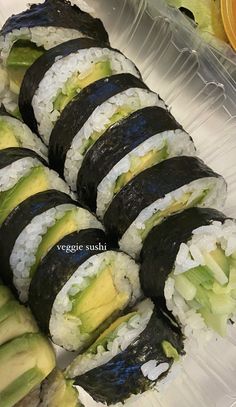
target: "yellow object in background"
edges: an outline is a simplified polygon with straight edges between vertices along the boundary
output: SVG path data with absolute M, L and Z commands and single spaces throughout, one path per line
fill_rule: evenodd
M 236 0 L 221 0 L 221 11 L 224 27 L 230 43 L 234 50 L 236 51 Z

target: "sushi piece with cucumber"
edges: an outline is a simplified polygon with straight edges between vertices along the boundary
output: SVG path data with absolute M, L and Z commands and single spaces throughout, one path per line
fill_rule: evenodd
M 168 111 L 158 106 L 143 107 L 122 121 L 110 127 L 98 141 L 90 148 L 85 157 L 77 177 L 77 190 L 79 200 L 96 212 L 99 218 L 103 218 L 111 203 L 119 193 L 128 183 L 145 170 L 155 165 L 168 158 L 183 155 L 191 156 L 195 154 L 195 148 L 192 140 L 189 136 L 174 119 Z
M 151 231 L 144 243 L 141 258 L 142 262 L 140 274 L 142 287 L 146 295 L 159 299 L 164 298 L 169 309 L 180 322 L 183 327 L 183 331 L 186 337 L 194 337 L 202 341 L 210 334 L 210 330 L 214 330 L 224 337 L 227 332 L 227 324 L 236 312 L 236 220 L 228 218 L 222 213 L 213 209 L 203 208 L 190 208 L 183 212 L 170 217 Z
M 73 380 L 65 379 L 64 375 L 59 369 L 55 369 L 45 381 L 42 387 L 41 396 L 40 394 L 41 402 L 39 407 L 84 407 L 79 400 L 79 393 L 76 388 L 73 384 Z
M 26 72 L 22 85 L 19 100 L 20 111 L 24 121 L 34 131 L 38 132 L 47 145 L 53 128 L 65 106 L 84 88 L 90 84 L 102 78 L 121 73 L 130 73 L 139 78 L 140 74 L 134 64 L 119 51 L 109 47 L 107 44 L 97 40 L 86 38 L 81 38 L 66 42 L 48 51 L 35 62 Z
M 37 406 L 39 402 L 39 387 L 43 381 L 55 367 L 55 357 L 53 349 L 49 343 L 39 332 L 35 321 L 30 311 L 15 300 L 8 288 L 0 283 L 0 371 L 1 375 L 0 388 L 0 407 L 11 407 L 16 406 L 21 407 L 25 406 L 30 407 Z M 26 404 L 25 396 L 29 403 Z
M 129 181 L 117 194 L 111 202 L 104 216 L 104 224 L 108 231 L 115 241 L 119 240 L 119 245 L 121 249 L 133 257 L 139 257 L 140 251 L 147 236 L 154 226 L 158 225 L 167 217 L 190 207 L 212 207 L 216 209 L 221 209 L 225 201 L 226 191 L 226 183 L 222 176 L 217 174 L 203 163 L 199 158 L 187 156 L 180 156 L 167 159 L 145 170 Z
M 2 105 L 0 108 L 0 150 L 12 147 L 21 147 L 30 149 L 36 152 L 46 160 L 48 153 L 47 148 L 37 136 L 23 123 L 18 119 L 7 113 L 6 108 Z
M 74 381 L 74 385 L 81 386 L 96 401 L 108 405 L 126 401 L 131 395 L 142 393 L 157 386 L 169 374 L 174 362 L 177 362 L 183 352 L 183 337 L 177 325 L 155 308 L 153 303 L 149 300 L 145 300 L 118 319 L 106 330 L 99 337 L 85 352 L 77 357 L 66 370 L 66 377 L 70 378 Z
M 95 217 L 86 210 L 78 206 L 76 202 L 68 195 L 62 192 L 51 189 L 31 196 L 18 205 L 10 214 L 3 223 L 0 228 L 0 249 L 2 253 L 2 268 L 1 272 L 2 276 L 7 283 L 14 286 L 21 301 L 26 302 L 28 298 L 28 291 L 31 280 L 43 258 L 53 246 L 65 236 L 73 232 L 89 228 L 103 228 Z
M 16 15 L 11 16 L 5 23 L 0 32 L 0 53 L 3 66 L 1 78 L 5 81 L 5 101 L 10 109 L 12 109 L 17 106 L 17 97 L 19 94 L 20 86 L 26 71 L 45 51 L 54 47 L 64 42 L 77 38 L 86 37 L 92 38 L 109 44 L 108 35 L 102 23 L 99 19 L 93 17 L 88 13 L 79 8 L 75 3 L 73 4 L 66 0 L 47 0 L 42 4 L 33 4 L 26 10 Z
M 81 351 L 87 348 L 114 319 L 126 308 L 136 302 L 141 295 L 139 276 L 139 267 L 128 255 L 110 248 L 105 233 L 99 228 L 89 228 L 68 235 L 62 239 L 44 257 L 32 279 L 29 291 L 29 305 L 38 323 L 42 330 L 49 333 L 54 343 L 67 349 Z
M 0 225 L 2 224 L 15 207 L 29 197 L 39 192 L 55 189 L 70 194 L 69 188 L 65 183 L 53 170 L 49 170 L 46 166 L 46 163 L 41 156 L 40 156 L 33 151 L 25 148 L 11 147 L 0 151 Z
M 51 167 L 58 171 L 60 175 L 64 177 L 73 190 L 76 190 L 77 175 L 87 152 L 106 131 L 112 125 L 119 123 L 136 111 L 149 106 L 160 106 L 164 108 L 164 104 L 156 94 L 147 88 L 143 81 L 133 75 L 126 73 L 122 73 L 101 79 L 89 85 L 85 88 L 66 106 L 52 131 L 49 143 L 49 159 Z

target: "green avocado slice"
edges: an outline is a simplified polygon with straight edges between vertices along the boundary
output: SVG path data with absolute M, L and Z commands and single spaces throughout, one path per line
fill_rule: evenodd
M 143 156 L 141 157 L 133 157 L 131 164 L 130 170 L 127 172 L 120 175 L 116 182 L 114 193 L 116 194 L 133 178 L 144 170 L 151 167 L 152 166 L 167 158 L 168 154 L 167 150 L 167 146 L 165 146 L 160 150 L 158 150 L 154 149 Z
M 6 287 L 2 285 L 0 285 L 0 310 L 1 312 L 1 308 L 7 303 L 11 300 L 13 299 L 13 297 L 9 289 Z
M 47 339 L 40 334 L 36 333 L 29 333 L 21 336 L 5 344 L 0 347 L 0 375 L 1 379 L 0 384 L 0 407 L 11 407 L 28 394 L 29 392 L 43 381 L 55 367 L 55 357 L 53 349 Z
M 50 227 L 42 238 L 42 240 L 37 250 L 35 262 L 30 271 L 30 275 L 33 276 L 39 264 L 42 259 L 54 245 L 55 245 L 65 236 L 78 230 L 78 223 L 76 218 L 76 214 L 77 208 L 65 213 L 62 218 L 57 221 L 52 227 Z
M 111 316 L 115 313 L 123 309 L 123 307 L 127 304 L 129 297 L 127 293 L 119 293 L 115 287 L 112 275 L 112 266 L 108 266 L 95 277 L 91 278 L 89 286 L 82 292 L 77 294 L 71 298 L 73 305 L 72 310 L 69 314 L 71 318 L 75 317 L 80 319 L 82 324 L 81 329 L 82 332 L 91 334 L 107 320 Z
M 10 189 L 1 193 L 0 196 L 0 225 L 1 225 L 13 209 L 22 202 L 29 197 L 39 192 L 43 192 L 49 188 L 49 184 L 44 166 L 39 166 L 33 168 L 27 175 L 23 177 Z
M 14 93 L 18 95 L 20 90 L 21 84 L 27 69 L 42 55 L 45 51 L 43 47 L 38 47 L 33 43 L 29 41 L 19 40 L 13 46 L 9 55 L 7 59 L 7 69 L 10 82 L 10 90 Z
M 86 352 L 86 353 L 95 354 L 97 353 L 97 349 L 99 346 L 103 346 L 105 350 L 106 349 L 107 343 L 112 340 L 115 339 L 117 330 L 121 325 L 127 322 L 136 315 L 139 313 L 137 312 L 132 312 L 119 318 L 114 322 L 110 325 L 110 327 L 105 330 L 94 343 L 90 346 Z
M 80 90 L 84 88 L 93 82 L 103 78 L 111 75 L 112 71 L 110 61 L 102 61 L 94 64 L 91 70 L 87 74 L 82 77 L 79 73 L 75 73 L 66 83 L 63 89 L 59 93 L 56 98 L 54 102 L 54 109 L 62 112 L 68 103 L 78 94 Z
M 63 373 L 57 369 L 49 378 L 43 395 L 42 403 L 48 407 L 80 407 L 82 406 L 79 401 L 79 396 L 78 392 L 74 386 L 73 388 L 73 381 L 65 379 Z
M 38 332 L 38 328 L 31 314 L 25 307 L 21 305 L 16 301 L 13 300 L 6 303 L 0 310 L 0 345 L 1 345 L 9 341 L 26 333 L 31 333 Z
M 20 144 L 16 137 L 12 128 L 8 122 L 2 118 L 0 118 L 0 150 L 1 150 L 12 147 L 20 147 Z

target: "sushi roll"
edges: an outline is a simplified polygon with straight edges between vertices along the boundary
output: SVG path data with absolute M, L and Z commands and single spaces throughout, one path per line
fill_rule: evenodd
M 86 153 L 105 132 L 109 127 L 129 116 L 134 112 L 140 109 L 150 106 L 159 106 L 164 107 L 164 103 L 159 99 L 158 95 L 150 91 L 142 81 L 131 74 L 123 73 L 101 79 L 91 84 L 85 88 L 66 106 L 52 131 L 49 143 L 49 159 L 51 167 L 58 171 L 60 175 L 64 177 L 73 190 L 76 190 L 76 183 L 78 171 L 79 171 Z
M 55 369 L 45 381 L 42 387 L 41 396 L 41 402 L 39 406 L 40 407 L 84 407 L 79 400 L 79 393 L 76 388 L 73 384 L 73 381 L 69 379 L 65 379 L 65 378 L 62 372 L 56 369 Z
M 193 142 L 189 135 L 184 131 L 167 110 L 157 106 L 151 106 L 139 110 L 135 112 L 121 122 L 109 128 L 99 140 L 90 149 L 85 157 L 77 177 L 77 189 L 79 200 L 90 207 L 102 219 L 116 195 L 134 178 L 143 171 L 151 167 L 168 158 L 181 155 L 195 155 L 195 148 Z
M 31 280 L 39 265 L 43 258 L 54 245 L 65 236 L 73 232 L 92 227 L 103 228 L 96 218 L 85 209 L 77 206 L 70 196 L 55 190 L 48 190 L 31 196 L 16 207 L 13 210 L 0 227 L 0 249 L 2 253 L 2 265 L 1 274 L 4 281 L 10 285 L 14 285 L 21 301 L 26 302 L 28 298 L 28 291 Z
M 130 181 L 119 192 L 114 198 L 110 204 L 104 216 L 104 223 L 107 230 L 115 241 L 119 240 L 120 249 L 134 257 L 138 257 L 143 244 L 143 242 L 152 228 L 163 221 L 166 217 L 190 207 L 196 206 L 203 207 L 212 207 L 216 209 L 221 209 L 225 200 L 226 190 L 226 184 L 223 178 L 214 172 L 199 159 L 194 157 L 181 156 L 168 159 L 150 168 L 145 170 Z
M 40 334 L 35 321 L 30 311 L 16 301 L 7 287 L 3 286 L 0 282 L 0 369 L 1 373 L 0 390 L 0 407 L 11 407 L 15 406 L 22 407 L 37 406 L 39 401 L 39 389 L 42 382 L 55 367 L 55 357 L 53 349 L 47 340 Z M 25 403 L 28 399 L 28 404 Z
M 108 36 L 102 22 L 81 9 L 77 5 L 73 4 L 66 0 L 47 0 L 42 4 L 33 4 L 26 10 L 9 18 L 0 31 L 0 53 L 3 66 L 1 78 L 5 81 L 5 101 L 10 109 L 12 109 L 17 106 L 17 97 L 19 93 L 21 83 L 26 71 L 45 51 L 54 47 L 64 42 L 77 38 L 86 37 L 92 38 L 109 44 Z
M 34 151 L 46 160 L 47 154 L 48 154 L 46 146 L 42 142 L 39 137 L 32 133 L 30 129 L 23 123 L 9 114 L 7 112 L 3 105 L 0 108 L 0 150 L 12 147 L 19 147 L 26 148 L 30 149 Z
M 12 147 L 0 151 L 0 190 L 1 194 L 0 205 L 0 226 L 15 207 L 29 197 L 39 192 L 45 191 L 53 188 L 66 193 L 70 194 L 68 186 L 59 177 L 54 171 L 48 169 L 44 164 L 46 164 L 42 157 L 41 157 L 31 150 L 22 148 Z
M 86 352 L 81 355 L 77 356 L 70 366 L 66 369 L 66 377 L 73 379 L 75 385 L 79 385 L 96 401 L 108 405 L 126 401 L 133 394 L 138 394 L 154 388 L 157 383 L 162 381 L 169 373 L 174 361 L 178 361 L 183 351 L 183 339 L 180 330 L 167 318 L 156 309 L 150 300 L 145 300 L 137 306 L 129 313 L 115 321 L 97 340 Z
M 134 304 L 141 295 L 139 279 L 139 267 L 130 257 L 125 254 L 111 249 L 107 242 L 107 238 L 103 231 L 96 228 L 92 228 L 72 233 L 64 238 L 48 252 L 40 264 L 31 282 L 29 293 L 29 305 L 42 330 L 49 333 L 54 343 L 67 349 L 80 351 L 88 347 L 111 322 L 130 304 Z
M 48 146 L 51 133 L 55 123 L 65 107 L 80 91 L 91 83 L 102 78 L 121 73 L 130 73 L 139 78 L 140 74 L 135 65 L 120 52 L 97 40 L 86 38 L 82 38 L 66 42 L 48 51 L 33 64 L 28 70 L 24 78 L 21 89 L 19 100 L 20 111 L 24 121 L 34 131 L 39 133 Z
M 140 275 L 143 290 L 148 295 L 159 300 L 165 298 L 168 308 L 180 322 L 187 337 L 194 337 L 200 340 L 206 340 L 211 328 L 223 336 L 227 333 L 227 323 L 236 311 L 236 221 L 213 209 L 203 208 L 190 208 L 183 212 L 170 217 L 152 230 L 145 241 L 141 255 L 142 264 Z
M 55 357 L 53 349 L 51 345 L 47 339 L 39 333 L 27 333 L 9 341 L 0 346 L 0 372 L 1 376 L 0 387 L 0 407 L 12 407 L 42 383 L 42 382 L 51 372 L 55 366 Z

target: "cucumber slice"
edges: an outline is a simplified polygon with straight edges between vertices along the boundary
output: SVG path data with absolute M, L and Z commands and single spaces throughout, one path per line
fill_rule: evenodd
M 218 294 L 229 294 L 231 292 L 231 288 L 229 284 L 225 286 L 224 287 L 219 284 L 219 283 L 215 281 L 212 288 L 213 293 Z
M 229 284 L 227 285 L 231 288 L 229 289 L 236 289 L 236 268 L 235 268 L 231 266 L 230 267 L 229 280 Z
M 186 272 L 185 271 L 185 275 L 189 280 L 190 282 L 196 286 L 202 285 L 204 287 L 208 289 L 211 289 L 213 285 L 214 281 L 214 279 L 206 267 L 202 266 L 198 266 L 198 267 L 191 269 Z
M 224 285 L 228 283 L 228 278 L 225 271 L 222 268 L 215 259 L 216 259 L 216 251 L 215 251 L 208 253 L 209 252 L 204 252 L 203 254 L 206 264 L 207 267 L 217 281 L 222 285 Z
M 236 301 L 230 296 L 226 294 L 222 294 L 208 293 L 209 299 L 211 306 L 211 310 L 213 314 L 220 315 L 225 315 L 227 314 L 228 316 L 233 313 L 236 309 Z
M 183 274 L 179 275 L 175 278 L 175 287 L 176 289 L 183 298 L 187 301 L 191 301 L 195 297 L 197 289 L 196 288 Z
M 207 326 L 208 326 L 218 333 L 222 336 L 226 336 L 227 330 L 227 325 L 228 315 L 215 315 L 208 311 L 204 309 L 205 310 L 201 310 L 200 312 Z

